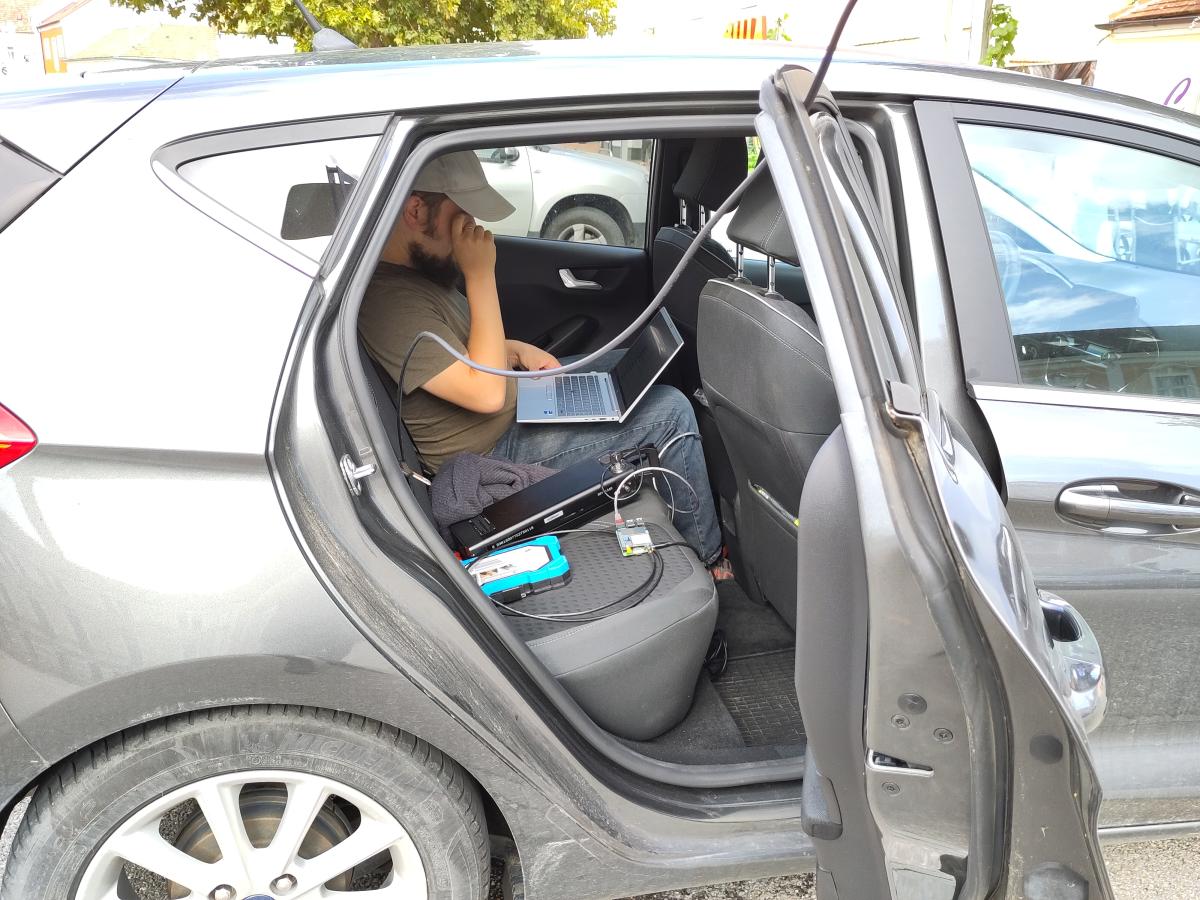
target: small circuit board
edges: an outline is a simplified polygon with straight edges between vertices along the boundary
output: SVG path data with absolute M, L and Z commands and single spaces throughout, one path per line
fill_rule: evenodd
M 642 518 L 628 520 L 616 528 L 616 534 L 621 552 L 623 556 L 632 556 L 644 554 L 653 551 L 654 547 L 649 531 Z

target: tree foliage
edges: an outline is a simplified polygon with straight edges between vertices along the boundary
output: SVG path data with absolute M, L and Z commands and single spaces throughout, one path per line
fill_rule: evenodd
M 1017 33 L 1018 21 L 1013 15 L 1009 6 L 1003 3 L 992 3 L 989 37 L 989 44 L 982 59 L 982 64 L 997 67 L 1004 67 L 1007 61 L 1014 51 L 1014 40 Z
M 583 37 L 591 31 L 599 35 L 611 34 L 615 25 L 613 11 L 615 0 L 307 0 L 306 5 L 322 24 L 340 32 L 361 47 L 371 47 Z M 226 33 L 264 35 L 273 40 L 285 35 L 295 39 L 298 50 L 311 49 L 311 32 L 292 0 L 115 0 L 118 4 L 138 10 L 164 10 L 176 18 L 186 12 Z
M 792 41 L 791 37 L 786 31 L 789 14 L 785 12 L 783 15 L 776 18 L 774 26 L 768 28 L 766 34 L 766 40 L 783 41 Z

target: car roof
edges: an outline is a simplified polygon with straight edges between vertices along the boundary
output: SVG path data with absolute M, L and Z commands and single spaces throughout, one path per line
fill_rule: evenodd
M 532 42 L 436 45 L 324 52 L 212 62 L 195 69 L 163 96 L 168 100 L 220 95 L 222 104 L 241 96 L 252 98 L 269 91 L 276 121 L 317 116 L 471 106 L 630 99 L 639 96 L 755 96 L 764 79 L 783 64 L 818 66 L 823 50 L 784 42 L 726 40 L 686 46 L 663 42 L 589 39 Z M 1071 112 L 1126 121 L 1200 140 L 1200 117 L 1129 97 L 1004 70 L 905 60 L 859 52 L 837 52 L 826 82 L 837 97 L 930 98 L 992 102 Z
M 12 90 L 0 91 L 0 139 L 61 173 L 65 173 L 97 145 L 177 80 L 187 69 L 159 66 L 83 79 L 52 75 Z
M 105 82 L 125 78 L 178 80 L 137 117 L 148 127 L 147 139 L 163 143 L 190 135 L 286 122 L 367 114 L 572 103 L 599 105 L 646 98 L 723 97 L 753 101 L 763 81 L 782 65 L 795 64 L 816 68 L 824 51 L 784 42 L 726 40 L 686 46 L 659 41 L 603 39 L 438 45 L 319 52 L 216 61 L 171 72 L 105 73 Z M 844 50 L 836 55 L 826 82 L 839 99 L 929 98 L 1026 106 L 1126 122 L 1200 141 L 1200 117 L 1124 96 L 1002 70 L 914 61 Z M 6 129 L 16 129 L 14 108 L 5 109 Z M 69 122 L 64 96 L 55 117 Z M 31 104 L 21 114 L 37 117 Z

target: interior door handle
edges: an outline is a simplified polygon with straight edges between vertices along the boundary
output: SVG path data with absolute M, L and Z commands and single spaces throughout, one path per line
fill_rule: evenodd
M 599 290 L 603 286 L 597 281 L 580 279 L 575 276 L 571 269 L 567 268 L 560 268 L 558 271 L 564 287 L 574 290 Z
M 1200 505 L 1190 505 L 1183 501 L 1194 499 L 1190 495 L 1180 492 L 1180 502 L 1131 498 L 1116 484 L 1093 484 L 1070 487 L 1062 491 L 1058 498 L 1058 509 L 1066 517 L 1092 524 L 1107 526 L 1133 525 L 1138 526 L 1156 525 L 1188 530 L 1200 529 Z

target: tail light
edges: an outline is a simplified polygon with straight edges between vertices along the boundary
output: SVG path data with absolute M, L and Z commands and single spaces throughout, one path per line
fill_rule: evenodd
M 4 467 L 30 452 L 37 445 L 37 439 L 32 429 L 5 407 L 0 404 L 0 468 Z

